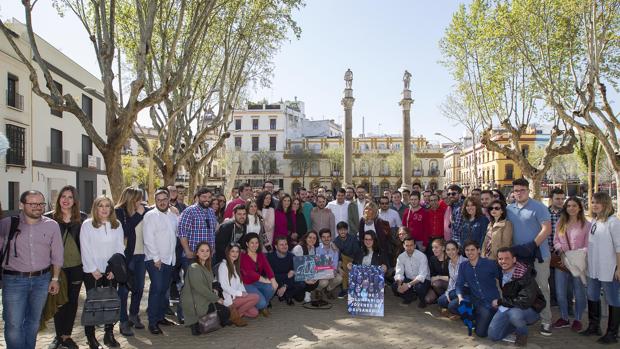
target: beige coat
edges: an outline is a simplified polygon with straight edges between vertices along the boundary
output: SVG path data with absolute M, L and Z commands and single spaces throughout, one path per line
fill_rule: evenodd
M 512 223 L 506 219 L 489 225 L 488 224 L 487 233 L 481 247 L 483 257 L 493 260 L 497 260 L 497 249 L 504 247 L 511 247 L 513 239 L 513 228 Z M 487 246 L 490 237 L 491 241 L 491 248 L 489 253 L 487 253 Z

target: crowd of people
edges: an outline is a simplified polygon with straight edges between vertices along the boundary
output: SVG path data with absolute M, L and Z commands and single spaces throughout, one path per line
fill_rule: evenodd
M 196 189 L 190 206 L 185 205 L 184 186 L 160 187 L 154 194 L 154 206 L 148 206 L 140 188 L 126 187 L 116 204 L 107 196 L 95 198 L 92 208 L 80 207 L 77 190 L 70 185 L 61 189 L 51 212 L 44 213 L 47 204 L 43 194 L 33 189 L 21 194 L 21 214 L 0 220 L 0 245 L 3 251 L 2 292 L 4 331 L 7 348 L 34 348 L 47 296 L 66 291 L 68 300 L 53 313 L 56 336 L 49 348 L 79 348 L 72 338 L 82 283 L 86 290 L 101 286 L 116 287 L 120 301 L 119 333 L 132 337 L 135 330 L 147 329 L 155 336 L 163 333 L 162 327 L 185 324 L 193 335 L 200 335 L 202 316 L 216 312 L 222 325 L 247 326 L 245 318 L 270 317 L 272 302 L 321 304 L 335 298 L 346 299 L 352 265 L 373 265 L 381 267 L 394 295 L 401 298 L 404 308 L 416 300 L 420 309 L 436 303 L 444 315 L 454 320 L 468 317 L 477 336 L 527 345 L 528 327 L 540 321 L 540 334 L 550 336 L 553 329 L 569 328 L 586 336 L 599 336 L 597 343 L 617 343 L 620 320 L 620 221 L 616 218 L 610 196 L 600 191 L 593 196 L 591 222 L 586 218 L 582 201 L 555 188 L 550 194 L 550 207 L 530 197 L 528 181 L 518 178 L 506 199 L 500 190 L 471 190 L 466 196 L 457 184 L 442 190 L 424 190 L 416 183 L 411 190 L 385 191 L 377 198 L 370 196 L 362 185 L 334 190 L 299 188 L 292 196 L 276 188 L 267 180 L 259 191 L 244 183 L 227 198 L 204 187 Z M 295 281 L 294 256 L 326 256 L 333 264 L 333 276 L 327 279 Z M 103 343 L 109 347 L 119 347 L 113 322 L 104 325 Z M 141 321 L 140 307 L 147 272 L 150 282 L 145 324 Z M 84 327 L 88 348 L 102 348 L 93 325 Z M 601 293 L 609 307 L 606 333 L 601 329 Z M 129 273 L 122 281 L 111 263 L 121 257 Z M 552 322 L 551 302 L 558 302 L 560 317 Z M 582 317 L 587 308 L 588 326 L 582 325 Z

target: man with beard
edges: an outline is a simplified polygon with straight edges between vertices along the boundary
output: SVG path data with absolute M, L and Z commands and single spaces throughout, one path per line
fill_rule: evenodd
M 335 225 L 332 230 L 337 232 L 337 227 L 338 223 L 343 222 L 348 222 L 348 208 L 349 202 L 345 200 L 346 198 L 346 189 L 340 188 L 336 193 L 336 199 L 328 203 L 327 208 L 329 208 L 334 215 L 336 227 Z
M 358 185 L 356 188 L 357 200 L 352 201 L 348 207 L 348 220 L 349 230 L 351 234 L 358 235 L 360 223 L 362 217 L 366 206 L 369 202 L 366 196 L 366 188 L 362 185 Z
M 461 237 L 463 226 L 463 218 L 461 212 L 463 204 L 462 189 L 459 185 L 454 184 L 448 187 L 447 192 L 446 202 L 449 208 L 446 212 L 444 219 L 444 236 L 449 240 L 451 239 L 456 241 L 460 246 L 465 241 L 461 241 Z
M 480 200 L 482 207 L 483 214 L 488 218 L 490 219 L 490 207 L 494 199 L 492 190 L 482 190 L 480 194 Z
M 8 348 L 35 348 L 37 333 L 42 313 L 48 294 L 56 295 L 60 290 L 59 276 L 63 263 L 63 245 L 59 225 L 55 220 L 42 216 L 46 205 L 44 195 L 40 191 L 30 190 L 21 194 L 20 199 L 22 211 L 18 218 L 8 217 L 0 221 L 0 247 L 8 249 L 2 262 L 3 268 L 3 278 L 2 299 L 4 326 L 4 337 Z M 7 241 L 11 235 L 10 230 L 14 231 L 11 241 Z
M 209 200 L 212 194 L 206 187 L 202 187 L 197 190 L 196 195 L 198 202 L 186 208 L 180 216 L 178 230 L 178 236 L 184 251 L 183 264 L 184 271 L 194 258 L 194 251 L 197 245 L 203 241 L 207 241 L 212 251 L 215 251 L 215 231 L 218 223 L 217 218 L 214 213 L 209 207 Z
M 312 230 L 319 231 L 326 229 L 332 231 L 332 228 L 336 225 L 335 221 L 335 217 L 329 208 L 326 208 L 327 202 L 326 198 L 322 195 L 318 195 L 316 200 L 317 206 L 313 208 L 311 212 L 311 216 Z
M 355 188 L 351 186 L 349 186 L 346 188 L 345 195 L 345 200 L 350 203 L 355 199 Z
M 215 256 L 213 257 L 214 265 L 217 264 L 225 258 L 225 249 L 232 243 L 240 243 L 243 247 L 242 241 L 247 232 L 247 211 L 245 206 L 241 205 L 237 205 L 233 210 L 234 219 L 225 221 L 219 228 L 216 235 L 216 243 Z
M 160 188 L 155 194 L 156 210 L 151 210 L 144 215 L 143 234 L 146 269 L 149 275 L 150 283 L 147 313 L 149 321 L 149 329 L 152 334 L 161 334 L 160 324 L 168 325 L 172 324 L 164 316 L 169 303 L 167 293 L 173 268 L 175 264 L 175 254 L 177 222 L 177 215 L 170 210 L 168 191 Z
M 169 203 L 171 207 L 175 207 L 177 209 L 179 213 L 182 213 L 187 207 L 180 199 L 178 194 L 179 192 L 178 187 L 173 185 L 168 185 L 167 189 L 170 195 Z

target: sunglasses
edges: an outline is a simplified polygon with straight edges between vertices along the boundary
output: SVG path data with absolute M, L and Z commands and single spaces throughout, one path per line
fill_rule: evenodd
M 502 209 L 502 208 L 498 206 L 494 206 L 489 209 L 492 211 L 501 211 Z
M 455 196 L 459 194 L 456 192 L 450 192 L 446 194 L 449 196 Z
M 596 223 L 594 223 L 591 228 L 590 232 L 591 236 L 592 234 L 593 236 L 596 231 L 597 227 Z

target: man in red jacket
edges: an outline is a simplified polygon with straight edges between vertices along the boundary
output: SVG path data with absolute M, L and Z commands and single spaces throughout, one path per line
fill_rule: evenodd
M 411 235 L 414 239 L 419 250 L 424 252 L 426 249 L 429 235 L 428 234 L 428 211 L 420 206 L 421 195 L 419 191 L 412 191 L 409 198 L 409 207 L 404 211 L 402 224 L 410 229 Z
M 427 246 L 430 246 L 433 240 L 437 238 L 444 238 L 444 217 L 447 207 L 446 205 L 440 205 L 439 196 L 436 194 L 431 194 L 429 198 L 429 202 L 430 206 L 427 211 L 428 217 L 428 226 L 429 242 Z

